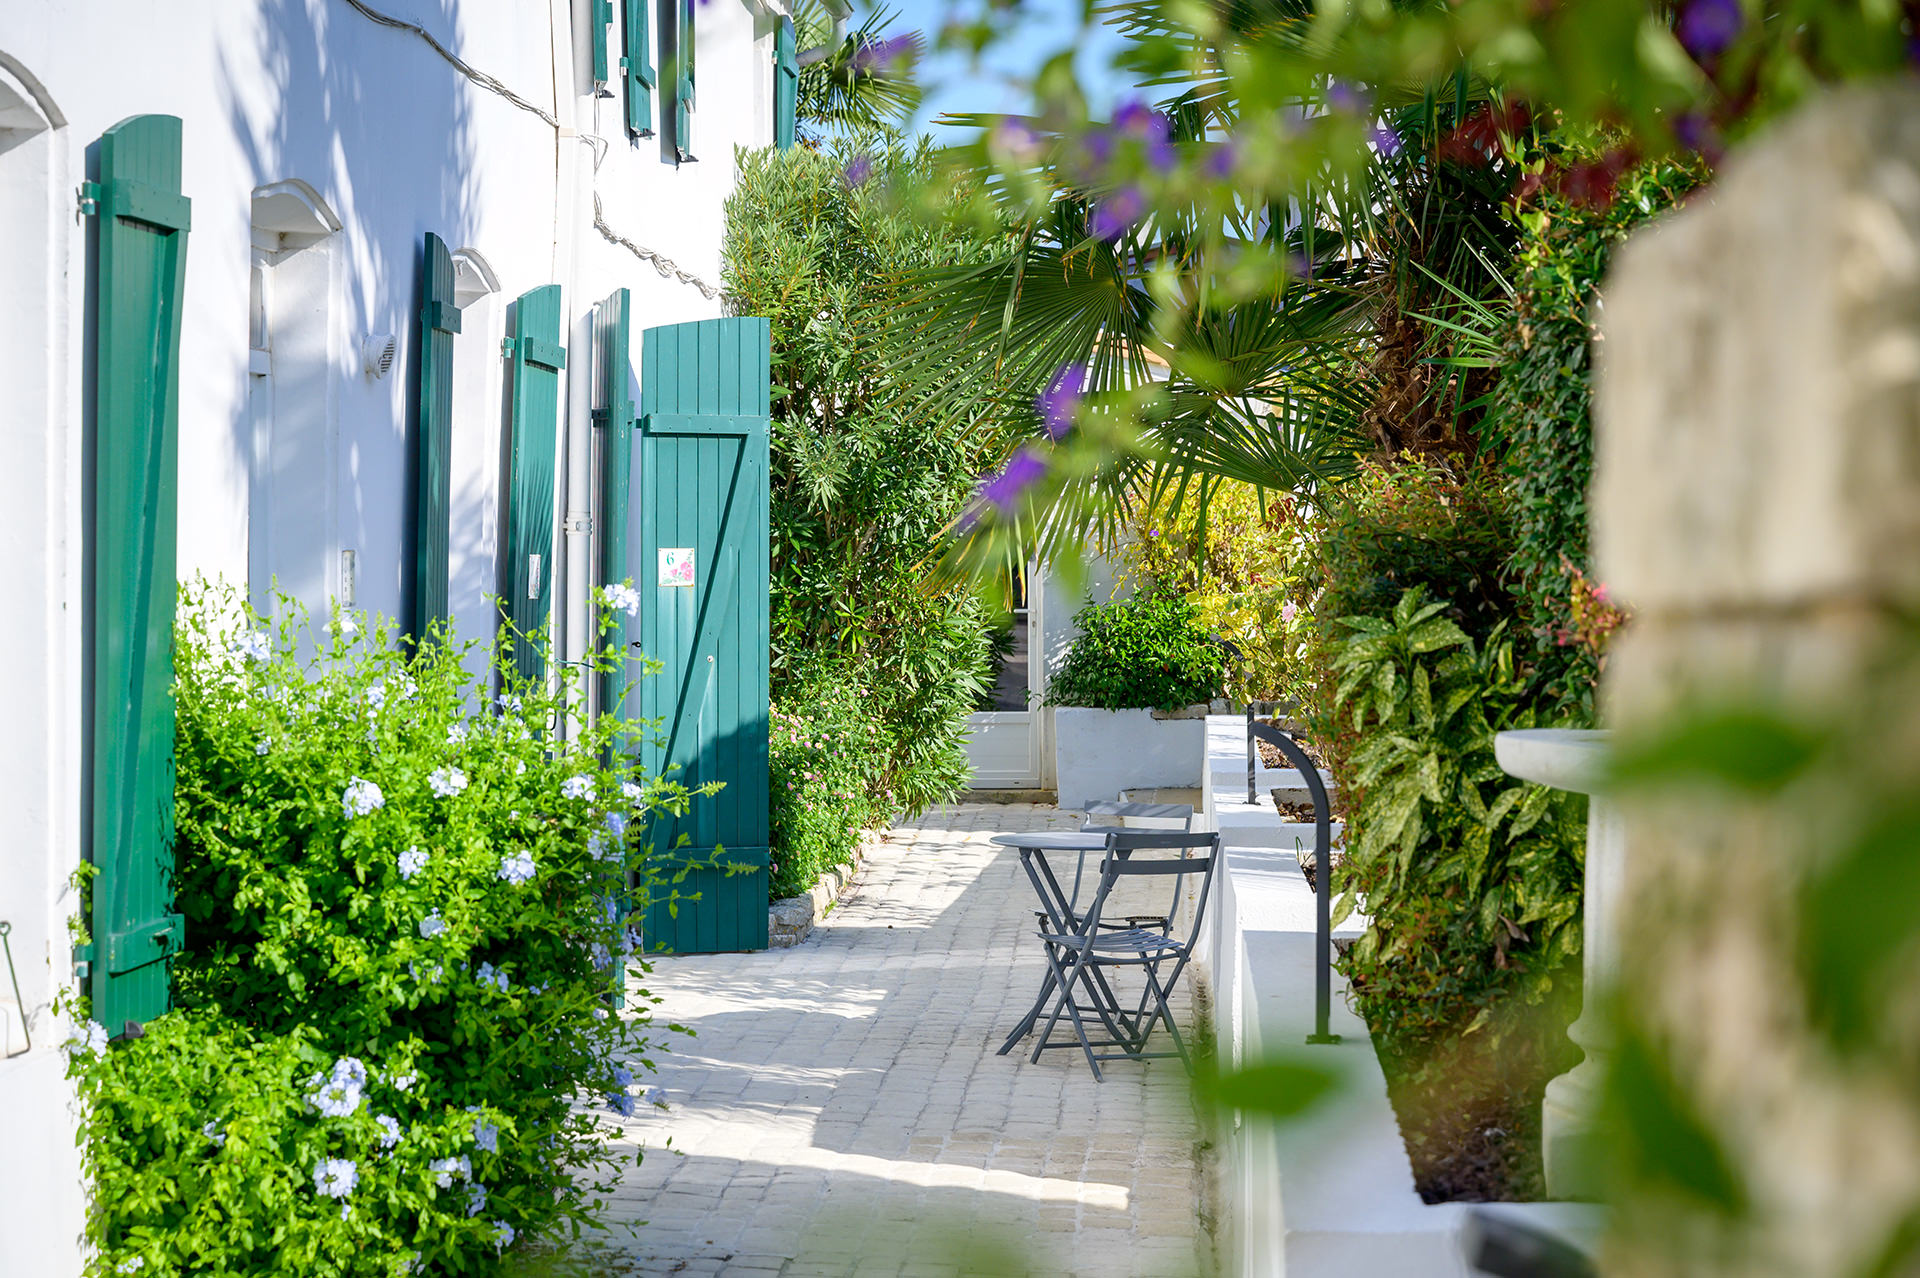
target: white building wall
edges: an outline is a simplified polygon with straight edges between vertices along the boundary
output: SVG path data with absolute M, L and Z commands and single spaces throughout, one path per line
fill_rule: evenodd
M 463 634 L 478 637 L 495 584 L 505 380 L 500 349 L 515 297 L 538 284 L 563 285 L 569 355 L 560 473 L 589 437 L 591 306 L 620 286 L 632 288 L 636 375 L 641 328 L 722 314 L 722 303 L 612 242 L 595 227 L 595 196 L 608 228 L 715 286 L 736 148 L 771 142 L 771 11 L 759 0 L 712 0 L 695 6 L 698 50 L 693 163 L 673 165 L 664 146 L 667 95 L 655 94 L 656 137 L 628 139 L 621 86 L 594 96 L 586 0 L 364 0 L 369 7 L 419 27 L 560 126 L 460 74 L 416 33 L 378 24 L 345 0 L 8 0 L 0 5 L 0 382 L 7 406 L 9 452 L 0 472 L 0 588 L 12 604 L 0 651 L 12 686 L 0 749 L 0 806 L 9 814 L 13 851 L 0 859 L 0 920 L 8 921 L 24 1008 L 0 982 L 0 1274 L 56 1278 L 78 1272 L 82 1204 L 53 995 L 71 972 L 65 923 L 78 904 L 66 882 L 81 859 L 83 798 L 82 503 L 86 237 L 74 200 L 98 136 L 128 115 L 163 112 L 184 120 L 184 192 L 192 202 L 180 359 L 180 570 L 248 586 L 250 524 L 264 519 L 272 535 L 256 561 L 317 611 L 341 590 L 341 551 L 355 553 L 355 603 L 391 617 L 402 612 L 421 240 L 431 230 L 468 260 L 455 358 L 451 612 Z M 302 181 L 339 229 L 311 239 L 256 228 L 255 188 Z M 250 287 L 256 252 L 270 259 L 273 353 L 264 363 L 250 348 Z M 392 333 L 398 354 L 384 379 L 361 371 L 362 338 Z M 261 449 L 261 366 L 271 381 L 271 427 Z M 569 579 L 557 565 L 555 617 L 566 616 Z M 21 1051 L 23 1013 L 33 1032 L 33 1051 Z M 617 67 L 619 21 L 608 37 Z

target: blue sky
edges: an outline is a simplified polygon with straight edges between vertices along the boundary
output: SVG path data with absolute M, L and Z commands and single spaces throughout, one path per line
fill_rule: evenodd
M 1076 70 L 1097 113 L 1126 90 L 1111 68 L 1111 58 L 1121 42 L 1107 27 L 1097 25 L 1082 37 L 1080 0 L 1024 0 L 1018 34 L 991 47 L 975 69 L 964 54 L 934 55 L 921 64 L 921 79 L 928 92 L 913 123 L 916 129 L 929 128 L 932 120 L 944 112 L 981 111 L 1026 111 L 1032 98 L 1013 82 L 1028 80 L 1050 56 L 1071 45 L 1077 45 Z M 921 29 L 931 50 L 952 6 L 949 0 L 880 0 L 901 14 L 890 26 L 894 31 Z M 937 140 L 959 141 L 953 129 L 931 129 Z

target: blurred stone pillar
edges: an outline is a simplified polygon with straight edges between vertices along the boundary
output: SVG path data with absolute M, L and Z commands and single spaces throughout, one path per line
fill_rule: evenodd
M 1915 685 L 1866 686 L 1901 612 L 1920 613 L 1920 85 L 1910 80 L 1826 96 L 1729 159 L 1716 183 L 1684 209 L 1638 234 L 1617 254 L 1599 317 L 1594 534 L 1599 575 L 1635 616 L 1611 654 L 1604 689 L 1604 719 L 1626 738 L 1660 729 L 1690 700 L 1756 696 L 1816 719 L 1893 699 L 1892 723 L 1920 718 Z M 1704 793 L 1627 803 L 1622 980 L 1628 1008 L 1671 1066 L 1676 1095 L 1696 1111 L 1732 1165 L 1748 1206 L 1729 1213 L 1673 1192 L 1627 1191 L 1607 1273 L 1824 1276 L 1861 1273 L 1920 1200 L 1920 1078 L 1836 1055 L 1809 1021 L 1795 950 L 1805 878 L 1839 852 L 1845 790 L 1742 799 Z

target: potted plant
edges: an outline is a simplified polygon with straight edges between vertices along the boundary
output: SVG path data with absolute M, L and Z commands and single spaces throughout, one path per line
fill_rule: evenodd
M 1223 648 L 1198 626 L 1191 605 L 1177 594 L 1153 593 L 1103 605 L 1089 604 L 1074 617 L 1080 632 L 1049 682 L 1047 703 L 1053 707 L 1058 801 L 1063 808 L 1082 808 L 1091 802 L 1116 798 L 1122 790 L 1143 787 L 1187 787 L 1200 785 L 1205 764 L 1207 703 L 1220 693 L 1225 674 Z

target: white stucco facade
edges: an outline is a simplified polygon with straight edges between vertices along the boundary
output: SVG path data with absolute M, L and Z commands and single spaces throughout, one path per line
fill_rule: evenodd
M 14 606 L 0 639 L 10 684 L 0 750 L 0 805 L 10 817 L 9 851 L 0 858 L 0 909 L 21 991 L 0 980 L 0 1274 L 59 1278 L 79 1271 L 82 1199 L 54 997 L 72 972 L 65 921 L 78 909 L 69 881 L 85 850 L 85 497 L 87 232 L 75 201 L 99 135 L 128 116 L 165 113 L 183 120 L 183 192 L 192 202 L 180 350 L 179 573 L 224 578 L 259 599 L 273 580 L 319 614 L 344 593 L 367 612 L 400 616 L 409 516 L 422 239 L 432 231 L 454 250 L 462 325 L 454 353 L 450 613 L 463 635 L 482 633 L 495 590 L 506 383 L 501 347 L 514 298 L 536 285 L 562 285 L 569 368 L 563 378 L 556 503 L 555 627 L 583 601 L 593 543 L 591 307 L 620 286 L 632 289 L 636 374 L 640 328 L 721 315 L 723 301 L 635 254 L 638 246 L 715 288 L 736 149 L 772 142 L 771 50 L 778 0 L 713 0 L 693 6 L 699 52 L 690 162 L 675 162 L 666 130 L 630 137 L 620 82 L 595 87 L 587 0 L 11 0 L 0 7 L 0 368 L 9 446 L 0 473 L 0 586 Z M 368 10 L 421 28 L 475 74 L 462 73 L 419 32 L 380 23 Z M 672 108 L 663 91 L 652 104 L 656 127 Z M 608 61 L 617 69 L 621 38 L 616 15 Z M 396 343 L 388 371 L 377 370 L 387 335 Z M 655 40 L 673 8 L 656 4 Z

